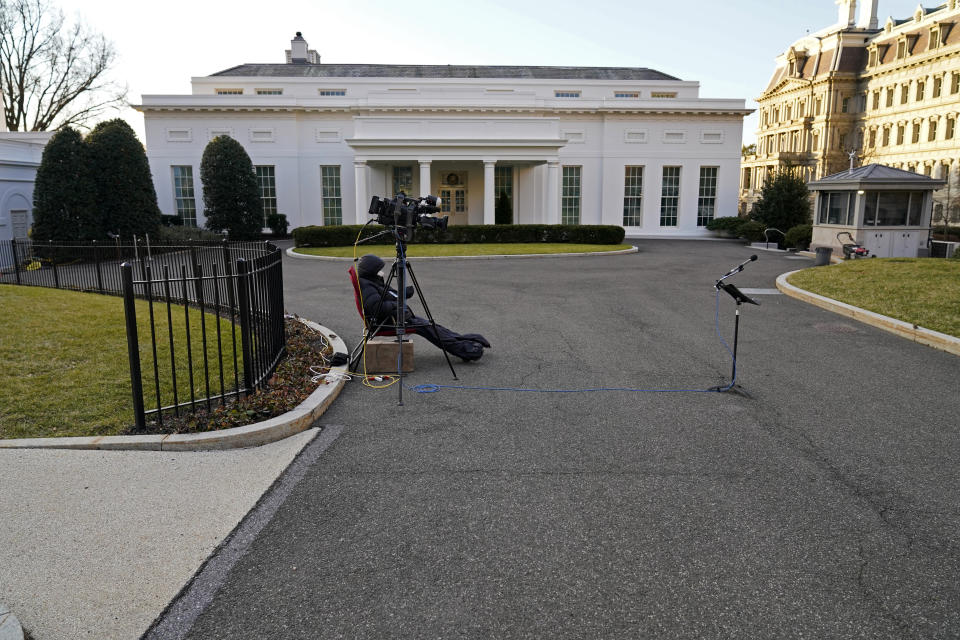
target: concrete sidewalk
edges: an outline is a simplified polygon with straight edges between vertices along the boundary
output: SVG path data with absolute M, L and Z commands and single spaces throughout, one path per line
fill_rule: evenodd
M 35 640 L 138 638 L 302 449 L 319 431 L 312 429 L 282 441 L 252 449 L 202 453 L 17 450 L 0 450 L 0 600 L 9 606 Z

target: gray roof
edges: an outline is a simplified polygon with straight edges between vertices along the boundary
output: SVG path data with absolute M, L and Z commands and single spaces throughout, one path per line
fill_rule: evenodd
M 913 183 L 918 186 L 929 186 L 935 188 L 943 184 L 943 181 L 913 172 L 878 164 L 870 164 L 829 175 L 818 180 L 808 183 L 808 187 L 812 189 L 819 187 L 828 187 L 835 185 L 854 183 Z
M 651 69 L 627 67 L 579 67 L 439 65 L 342 64 L 244 64 L 215 73 L 210 76 L 253 77 L 372 78 L 448 78 L 452 79 L 475 78 L 508 79 L 606 80 L 630 80 L 675 81 L 680 79 Z

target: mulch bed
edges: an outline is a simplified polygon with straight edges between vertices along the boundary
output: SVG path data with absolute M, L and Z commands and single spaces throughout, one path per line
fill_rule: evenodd
M 164 414 L 162 427 L 156 420 L 148 420 L 145 431 L 135 433 L 164 434 L 206 432 L 253 424 L 282 414 L 294 408 L 307 398 L 321 383 L 310 380 L 318 375 L 330 371 L 325 359 L 333 355 L 333 350 L 322 335 L 296 319 L 286 318 L 286 343 L 287 355 L 280 363 L 265 387 L 250 395 L 228 400 L 223 406 L 218 403 L 211 411 L 200 409 L 193 413 L 184 413 L 181 408 L 181 415 Z M 127 433 L 134 433 L 132 427 Z

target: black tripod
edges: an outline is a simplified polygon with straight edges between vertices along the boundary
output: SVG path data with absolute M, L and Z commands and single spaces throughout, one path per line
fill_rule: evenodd
M 439 334 L 436 323 L 427 303 L 413 269 L 406 257 L 406 248 L 405 227 L 395 227 L 360 242 L 366 242 L 388 233 L 394 234 L 396 249 L 396 259 L 385 281 L 385 289 L 371 320 L 373 323 L 380 315 L 384 300 L 387 298 L 391 283 L 397 278 L 397 303 L 396 322 L 393 327 L 397 338 L 398 352 L 398 405 L 403 407 L 403 341 L 408 329 L 406 314 L 406 277 L 408 273 L 434 333 Z M 386 319 L 372 331 L 368 328 L 364 335 L 362 348 L 365 350 L 367 339 L 389 323 Z M 444 344 L 440 340 L 440 345 L 454 380 L 459 380 Z
M 729 294 L 736 302 L 735 327 L 734 335 L 732 371 L 730 384 L 726 386 L 717 386 L 710 389 L 712 391 L 724 392 L 733 389 L 736 381 L 738 340 L 740 317 L 741 312 L 740 308 L 743 303 L 758 305 L 761 304 L 754 300 L 742 292 L 734 284 L 722 282 L 726 279 L 742 271 L 746 264 L 757 259 L 755 254 L 751 258 L 729 272 L 716 282 L 715 287 L 718 291 L 722 290 Z

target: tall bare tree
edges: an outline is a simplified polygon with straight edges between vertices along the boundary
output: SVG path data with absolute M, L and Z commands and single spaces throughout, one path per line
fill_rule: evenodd
M 108 79 L 108 72 L 117 57 L 112 45 L 100 34 L 92 31 L 80 22 L 68 24 L 62 11 L 46 0 L 0 0 L 0 87 L 7 129 L 11 131 L 43 131 L 68 125 L 81 126 L 109 110 L 119 108 L 126 103 L 126 88 Z

